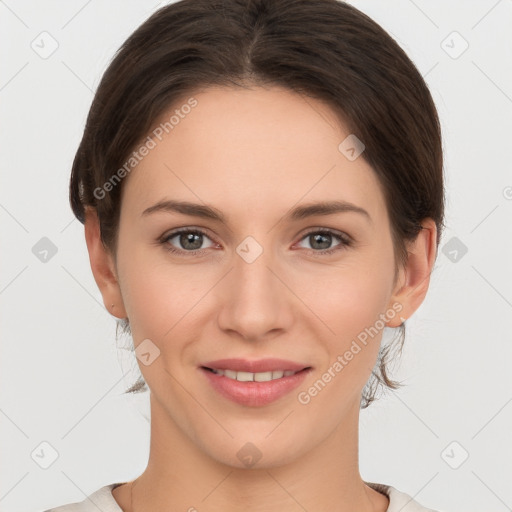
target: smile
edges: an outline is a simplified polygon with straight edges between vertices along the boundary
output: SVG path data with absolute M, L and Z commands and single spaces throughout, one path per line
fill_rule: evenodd
M 239 371 L 228 369 L 211 368 L 202 366 L 198 368 L 212 389 L 224 398 L 243 406 L 254 407 L 260 407 L 268 405 L 286 396 L 303 383 L 306 376 L 312 372 L 311 366 L 300 370 L 277 370 L 258 372 Z

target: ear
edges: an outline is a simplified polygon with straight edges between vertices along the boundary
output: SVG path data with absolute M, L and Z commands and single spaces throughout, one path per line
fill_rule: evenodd
M 105 247 L 100 237 L 100 228 L 99 221 L 96 210 L 90 207 L 86 207 L 84 227 L 85 225 L 85 237 L 89 255 L 90 265 L 97 285 L 102 295 L 104 304 L 106 308 L 110 313 L 119 318 L 127 318 L 116 273 L 113 255 Z
M 411 317 L 413 313 L 417 310 L 423 301 L 427 293 L 430 281 L 430 277 L 436 257 L 437 247 L 436 241 L 437 229 L 435 222 L 428 217 L 421 222 L 422 229 L 418 232 L 417 238 L 407 244 L 408 259 L 406 263 L 403 267 L 399 269 L 399 273 L 393 293 L 389 303 L 389 308 L 394 304 L 400 304 L 402 307 L 398 315 L 385 324 L 389 327 L 397 327 L 401 325 L 402 321 Z

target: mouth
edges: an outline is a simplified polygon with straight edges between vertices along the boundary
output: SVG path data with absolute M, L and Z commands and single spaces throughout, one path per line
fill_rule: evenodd
M 240 405 L 255 407 L 267 405 L 286 395 L 301 384 L 313 368 L 309 366 L 279 359 L 268 359 L 257 361 L 250 361 L 239 359 L 230 359 L 207 363 L 198 368 L 212 387 L 216 391 L 222 396 Z

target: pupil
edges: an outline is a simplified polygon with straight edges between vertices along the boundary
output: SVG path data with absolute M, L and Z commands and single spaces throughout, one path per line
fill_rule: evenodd
M 322 242 L 320 240 L 320 244 L 323 247 L 317 247 L 320 249 L 324 249 L 329 248 L 330 242 L 330 235 L 318 234 L 312 236 L 315 241 L 315 244 L 319 239 L 321 240 L 323 237 L 324 241 L 322 245 Z M 311 245 L 314 247 L 314 244 Z
M 201 244 L 200 235 L 201 237 L 201 235 L 193 233 L 188 233 L 190 234 L 185 234 L 181 236 L 181 238 L 180 242 L 181 242 L 183 247 L 194 250 L 200 248 Z M 195 237 L 196 238 L 196 242 L 195 247 L 193 243 Z M 192 246 L 188 246 L 189 242 L 192 242 Z

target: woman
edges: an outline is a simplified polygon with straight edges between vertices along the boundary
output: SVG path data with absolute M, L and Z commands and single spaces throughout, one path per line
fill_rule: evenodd
M 81 502 L 52 509 L 59 512 L 91 510 L 138 512 L 150 510 L 410 511 L 429 510 L 388 484 L 364 482 L 358 471 L 358 412 L 374 400 L 379 386 L 397 388 L 385 371 L 392 352 L 403 342 L 404 324 L 425 299 L 443 225 L 443 165 L 440 127 L 434 103 L 423 78 L 395 41 L 379 26 L 352 6 L 335 0 L 183 0 L 160 9 L 130 36 L 109 66 L 97 90 L 72 170 L 69 198 L 76 217 L 83 222 L 92 271 L 106 306 L 132 335 L 142 377 L 130 391 L 149 386 L 151 410 L 151 441 L 148 467 L 135 481 L 111 483 Z M 397 329 L 398 340 L 381 348 L 383 327 Z

